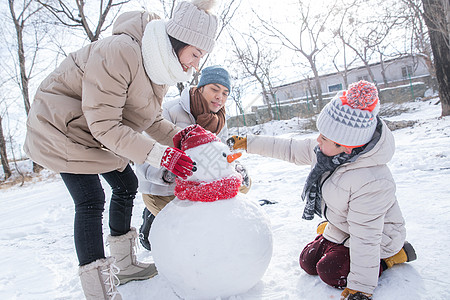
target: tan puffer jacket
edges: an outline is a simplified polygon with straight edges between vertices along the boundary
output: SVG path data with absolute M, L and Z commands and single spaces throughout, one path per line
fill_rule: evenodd
M 145 12 L 127 12 L 118 17 L 113 28 L 113 35 L 93 43 L 69 55 L 41 84 L 35 96 L 27 121 L 27 133 L 24 150 L 32 160 L 56 172 L 94 174 L 124 169 L 130 159 L 142 164 L 156 142 L 168 145 L 172 145 L 172 138 L 179 128 L 161 117 L 161 104 L 168 87 L 151 82 L 144 69 L 141 51 L 141 41 L 145 27 L 152 19 L 159 19 L 156 15 Z M 144 136 L 141 131 L 146 131 L 152 138 Z
M 351 263 L 347 286 L 352 289 L 372 294 L 377 284 L 381 258 L 389 257 L 397 253 L 403 246 L 406 234 L 404 221 L 395 194 L 395 184 L 387 164 L 393 156 L 395 148 L 394 138 L 387 126 L 383 123 L 381 138 L 374 148 L 363 154 L 354 162 L 342 165 L 328 178 L 328 174 L 324 174 L 323 178 L 322 194 L 323 198 L 322 205 L 323 216 L 330 222 L 323 233 L 326 239 L 336 243 L 341 243 L 350 248 Z M 248 136 L 248 152 L 284 160 L 300 165 L 309 164 L 314 167 L 316 161 L 316 156 L 313 150 L 318 143 L 314 140 L 302 140 L 257 136 Z M 299 199 L 303 187 L 299 185 Z

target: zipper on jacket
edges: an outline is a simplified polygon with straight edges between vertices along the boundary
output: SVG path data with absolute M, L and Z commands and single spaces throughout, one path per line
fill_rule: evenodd
M 320 185 L 320 192 L 322 189 L 322 187 L 326 180 L 333 174 L 336 169 L 328 175 L 327 176 L 322 182 Z M 326 216 L 327 210 L 327 206 L 325 201 L 324 203 L 324 218 L 329 222 L 330 222 Z M 346 241 L 350 238 L 350 236 L 345 239 L 344 240 L 341 244 L 342 245 L 344 245 Z

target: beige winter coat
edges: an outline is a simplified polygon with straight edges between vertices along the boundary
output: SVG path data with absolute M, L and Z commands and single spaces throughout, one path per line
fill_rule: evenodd
M 397 253 L 403 246 L 406 233 L 404 222 L 395 194 L 395 184 L 387 164 L 393 156 L 395 148 L 394 138 L 387 126 L 383 123 L 381 138 L 374 148 L 363 154 L 354 162 L 342 165 L 326 180 L 328 174 L 323 175 L 322 197 L 323 195 L 322 208 L 323 215 L 329 222 L 323 235 L 327 240 L 337 243 L 341 243 L 350 248 L 351 263 L 347 286 L 352 289 L 372 294 L 377 284 L 381 258 L 389 257 Z M 301 165 L 308 164 L 314 166 L 316 162 L 316 156 L 313 150 L 318 143 L 314 140 L 302 140 L 257 136 L 248 136 L 248 152 L 280 159 Z M 303 187 L 299 185 L 299 199 Z
M 90 44 L 76 52 L 72 53 L 41 83 L 31 107 L 27 122 L 27 133 L 24 150 L 32 160 L 56 172 L 94 174 L 124 169 L 130 159 L 138 163 L 143 163 L 157 141 L 163 144 L 171 145 L 172 139 L 178 128 L 161 117 L 161 104 L 168 86 L 154 84 L 149 78 L 144 69 L 141 51 L 141 41 L 146 24 L 158 16 L 144 12 L 127 12 L 118 17 L 114 25 L 112 36 Z M 141 131 L 146 131 L 152 138 L 143 135 Z

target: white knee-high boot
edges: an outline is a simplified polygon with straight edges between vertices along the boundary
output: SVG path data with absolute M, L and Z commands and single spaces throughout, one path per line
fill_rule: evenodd
M 117 290 L 117 286 L 119 285 L 119 281 L 116 275 L 118 273 L 118 269 L 114 265 L 114 257 L 109 257 L 104 259 L 99 259 L 89 264 L 79 267 L 79 274 L 82 287 L 87 300 L 123 300 L 120 294 Z
M 142 280 L 151 278 L 158 274 L 154 264 L 142 263 L 138 262 L 136 257 L 135 250 L 137 246 L 136 242 L 138 235 L 135 228 L 132 227 L 128 233 L 120 236 L 113 236 L 109 235 L 107 238 L 107 242 L 109 243 L 111 256 L 113 256 L 116 260 L 115 264 L 120 270 L 117 276 L 121 285 L 133 280 Z

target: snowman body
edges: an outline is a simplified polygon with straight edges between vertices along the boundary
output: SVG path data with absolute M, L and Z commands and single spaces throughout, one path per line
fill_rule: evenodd
M 205 190 L 201 186 L 188 196 L 196 201 L 176 198 L 167 205 L 157 216 L 152 225 L 150 236 L 153 257 L 159 273 L 170 282 L 175 292 L 183 299 L 214 299 L 227 297 L 244 293 L 257 284 L 266 271 L 272 255 L 272 236 L 269 219 L 260 206 L 240 194 L 226 199 L 220 199 L 221 193 L 211 193 L 211 182 L 213 190 L 224 190 L 224 194 L 229 194 L 227 190 L 228 178 L 241 178 L 234 170 L 234 165 L 226 160 L 231 151 L 221 142 L 213 141 L 185 151 L 197 165 L 197 170 L 189 181 L 205 183 Z M 185 195 L 182 190 L 178 195 Z M 203 196 L 208 202 L 204 202 Z

